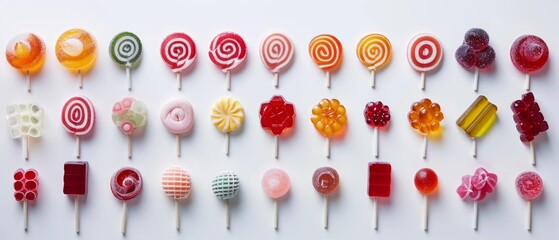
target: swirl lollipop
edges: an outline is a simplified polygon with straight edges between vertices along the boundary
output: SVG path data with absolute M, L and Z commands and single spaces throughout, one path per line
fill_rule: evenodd
M 131 135 L 137 128 L 141 128 L 145 126 L 147 119 L 147 111 L 146 107 L 144 103 L 135 99 L 131 97 L 126 97 L 121 101 L 115 103 L 112 110 L 112 118 L 113 122 L 124 134 L 128 136 L 128 156 L 131 160 L 132 155 L 131 152 Z
M 421 73 L 421 89 L 424 90 L 425 88 L 425 73 L 434 69 L 439 65 L 442 59 L 443 50 L 440 41 L 433 35 L 425 33 L 417 35 L 411 39 L 408 45 L 407 53 L 408 61 L 411 67 L 415 70 Z
M 83 96 L 74 96 L 67 101 L 64 105 L 61 116 L 62 122 L 65 129 L 76 137 L 76 157 L 80 159 L 80 136 L 84 136 L 89 134 L 94 128 L 95 124 L 95 110 L 93 105 L 89 99 Z
M 23 156 L 27 161 L 29 158 L 29 153 L 28 148 L 29 142 L 29 138 L 37 138 L 42 136 L 42 128 L 44 115 L 44 111 L 39 105 L 32 103 L 25 104 L 19 104 L 9 105 L 7 108 L 7 115 L 9 127 L 10 135 L 12 138 L 16 139 L 20 138 L 22 142 L 22 152 Z
M 539 175 L 535 172 L 531 171 L 527 171 L 519 174 L 516 180 L 516 189 L 518 193 L 523 199 L 527 201 L 528 205 L 527 206 L 527 212 L 526 227 L 528 231 L 531 231 L 532 219 L 532 201 L 539 197 L 543 191 L 543 181 Z
M 274 229 L 278 229 L 278 199 L 282 198 L 289 192 L 290 188 L 290 180 L 289 176 L 286 171 L 276 168 L 272 168 L 265 172 L 262 178 L 261 183 L 263 189 L 266 195 L 270 198 L 274 200 L 274 210 L 273 225 Z
M 16 36 L 9 42 L 6 51 L 6 58 L 10 65 L 26 75 L 27 87 L 29 93 L 31 90 L 30 74 L 37 72 L 43 67 L 46 57 L 46 49 L 44 41 L 38 36 L 32 33 L 24 33 Z
M 362 38 L 359 42 L 356 49 L 358 57 L 360 61 L 371 73 L 370 84 L 372 88 L 375 88 L 375 72 L 381 69 L 385 66 L 390 62 L 391 58 L 392 47 L 390 41 L 384 36 L 380 34 L 369 34 Z
M 133 33 L 129 32 L 121 32 L 115 36 L 112 40 L 110 44 L 109 51 L 111 57 L 115 63 L 126 68 L 126 72 L 128 87 L 129 90 L 131 90 L 131 84 L 130 69 L 138 64 L 141 58 L 142 54 L 142 44 L 138 36 Z
M 33 201 L 37 199 L 39 183 L 38 178 L 38 173 L 35 169 L 31 169 L 25 170 L 20 168 L 15 171 L 13 175 L 14 181 L 13 187 L 15 191 L 14 196 L 15 200 L 19 202 L 23 202 L 24 228 L 26 232 L 28 228 L 28 201 Z
M 344 128 L 347 123 L 347 119 L 346 110 L 344 106 L 336 99 L 322 99 L 318 105 L 314 106 L 312 110 L 311 121 L 317 131 L 327 137 L 327 141 L 326 155 L 328 159 L 330 156 L 330 138 L 334 135 L 338 133 L 343 132 Z
M 330 89 L 331 81 L 330 76 L 330 72 L 335 71 L 339 66 L 341 62 L 343 53 L 343 49 L 341 43 L 335 36 L 327 34 L 322 34 L 317 36 L 312 39 L 309 45 L 309 53 L 312 59 L 318 66 L 318 67 L 326 72 L 326 86 Z
M 95 38 L 87 31 L 79 29 L 70 29 L 63 33 L 58 39 L 55 46 L 56 57 L 61 64 L 68 69 L 78 74 L 78 80 L 80 89 L 83 87 L 82 74 L 90 70 L 94 66 L 97 55 L 97 50 Z
M 283 69 L 289 65 L 293 57 L 294 53 L 293 43 L 289 37 L 283 34 L 279 33 L 274 33 L 267 36 L 262 42 L 260 48 L 260 55 L 261 59 L 264 64 L 274 75 L 275 80 L 274 82 L 276 89 L 279 84 L 279 74 Z
M 525 88 L 528 92 L 530 89 L 530 73 L 537 71 L 540 69 L 546 64 L 549 57 L 549 52 L 548 47 L 544 40 L 537 36 L 531 35 L 523 35 L 516 39 L 512 45 L 510 51 L 510 55 L 513 65 L 519 70 L 526 74 Z
M 121 226 L 122 235 L 126 235 L 127 212 L 127 201 L 131 200 L 137 197 L 141 192 L 143 183 L 141 174 L 137 169 L 128 167 L 119 169 L 112 177 L 110 186 L 113 194 L 117 199 L 123 201 L 123 208 Z
M 247 47 L 245 41 L 238 34 L 231 32 L 223 32 L 215 37 L 212 41 L 210 45 L 209 56 L 212 62 L 226 74 L 227 89 L 230 90 L 231 88 L 231 81 L 230 72 L 242 63 L 245 59 L 247 55 Z
M 411 107 L 408 117 L 409 122 L 412 128 L 416 129 L 418 132 L 424 136 L 421 155 L 423 159 L 426 159 L 426 155 L 428 139 L 428 135 L 432 133 L 437 132 L 441 130 L 440 126 L 440 122 L 445 118 L 438 103 L 432 102 L 429 98 L 424 98 L 418 102 L 414 102 Z
M 191 179 L 189 174 L 183 169 L 177 166 L 175 166 L 166 169 L 162 177 L 162 186 L 164 193 L 175 201 L 175 218 L 176 227 L 177 231 L 180 230 L 179 205 L 179 200 L 186 199 L 189 195 L 191 191 Z
M 312 177 L 312 184 L 316 191 L 323 195 L 324 202 L 323 215 L 323 226 L 326 230 L 328 227 L 328 199 L 327 195 L 333 192 L 337 189 L 339 182 L 339 176 L 336 170 L 330 167 L 322 167 L 317 169 L 316 169 Z
M 184 33 L 173 33 L 166 37 L 163 41 L 161 45 L 160 53 L 163 60 L 171 69 L 176 74 L 177 88 L 181 91 L 181 72 L 189 67 L 194 61 L 196 57 L 196 45 L 191 37 Z
M 226 227 L 228 230 L 230 226 L 229 207 L 229 199 L 235 198 L 238 194 L 240 186 L 239 185 L 239 178 L 235 172 L 231 171 L 222 171 L 217 174 L 212 181 L 212 189 L 216 197 L 221 200 L 225 200 L 226 204 Z
M 244 109 L 239 101 L 234 99 L 231 97 L 222 97 L 215 102 L 211 110 L 211 119 L 215 127 L 220 131 L 226 133 L 226 145 L 225 149 L 227 157 L 229 155 L 230 143 L 230 133 L 238 129 L 242 124 L 244 120 Z
M 176 146 L 177 156 L 181 156 L 180 139 L 180 134 L 184 134 L 190 132 L 193 126 L 194 122 L 193 109 L 191 104 L 186 99 L 182 98 L 174 99 L 167 102 L 164 106 L 161 112 L 161 120 L 166 129 L 170 132 L 176 135 Z

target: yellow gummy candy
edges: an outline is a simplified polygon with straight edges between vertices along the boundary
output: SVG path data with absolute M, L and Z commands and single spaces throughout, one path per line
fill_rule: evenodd
M 218 130 L 222 132 L 227 133 L 234 131 L 239 128 L 242 124 L 244 120 L 244 110 L 240 102 L 236 100 L 231 97 L 224 97 L 217 100 L 211 110 L 211 119 L 213 123 Z
M 472 138 L 481 137 L 490 129 L 496 118 L 497 107 L 493 104 L 484 96 L 479 96 L 460 117 L 455 123 L 461 128 Z
M 86 31 L 79 29 L 70 29 L 62 34 L 56 42 L 55 50 L 58 61 L 63 65 L 70 70 L 77 72 L 79 71 L 83 73 L 89 71 L 94 66 L 97 55 L 96 42 L 93 36 Z

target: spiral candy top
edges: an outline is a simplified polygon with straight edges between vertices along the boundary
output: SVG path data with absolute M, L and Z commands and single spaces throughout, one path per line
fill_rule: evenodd
M 140 172 L 134 168 L 127 167 L 119 170 L 113 175 L 111 179 L 111 183 L 110 187 L 113 194 L 117 199 L 124 201 L 130 200 L 134 198 L 139 195 L 142 189 L 143 181 Z
M 219 173 L 215 177 L 212 182 L 212 189 L 217 198 L 221 200 L 227 200 L 236 197 L 239 191 L 239 179 L 236 173 L 232 171 L 223 171 Z
M 390 41 L 384 36 L 380 34 L 369 34 L 361 39 L 358 44 L 356 51 L 358 57 L 362 64 L 366 66 L 370 71 L 376 71 L 381 68 L 388 64 L 391 58 L 392 47 Z
M 9 63 L 15 68 L 23 72 L 27 72 L 32 73 L 36 72 L 41 69 L 45 61 L 46 55 L 46 48 L 44 43 L 42 39 L 36 35 L 31 33 L 24 33 L 16 36 L 10 41 L 6 49 L 6 58 Z
M 441 44 L 439 40 L 433 35 L 425 33 L 417 35 L 410 40 L 407 51 L 408 61 L 412 68 L 419 72 L 426 72 L 434 69 L 440 64 L 442 57 L 443 52 Z
M 10 129 L 10 136 L 13 138 L 19 138 L 28 136 L 35 138 L 42 136 L 42 127 L 44 111 L 39 105 L 31 103 L 25 104 L 17 104 L 11 105 L 7 107 L 8 116 L 8 121 Z
M 192 106 L 187 100 L 182 98 L 179 98 L 168 101 L 163 108 L 161 112 L 161 120 L 164 125 L 168 131 L 174 134 L 181 134 L 189 132 L 192 128 L 194 123 L 193 110 Z
M 70 29 L 62 34 L 56 42 L 55 50 L 58 61 L 63 65 L 70 70 L 85 72 L 91 69 L 95 63 L 97 55 L 96 44 L 95 38 L 88 32 L 80 29 Z
M 142 44 L 138 36 L 133 33 L 129 32 L 121 32 L 114 37 L 110 43 L 109 52 L 113 61 L 119 65 L 127 67 L 131 67 L 137 64 L 141 58 L 142 54 Z
M 273 33 L 265 38 L 262 42 L 260 48 L 260 56 L 262 61 L 267 68 L 273 73 L 278 73 L 290 63 L 293 57 L 294 53 L 293 43 L 290 38 L 283 34 L 279 33 Z
M 240 127 L 244 120 L 244 110 L 240 102 L 236 100 L 231 97 L 223 97 L 218 100 L 214 105 L 211 111 L 211 119 L 217 129 L 222 132 L 226 133 L 234 131 Z
M 212 62 L 218 67 L 225 73 L 235 68 L 242 63 L 245 59 L 247 55 L 247 47 L 245 41 L 238 34 L 231 32 L 223 32 L 215 37 L 212 41 L 210 45 L 209 56 Z
M 342 57 L 343 53 L 342 44 L 335 36 L 327 34 L 322 34 L 317 36 L 312 39 L 309 45 L 309 53 L 313 61 L 322 69 L 326 71 L 333 71 L 338 67 L 341 62 Z
M 175 200 L 185 199 L 189 196 L 191 189 L 191 179 L 189 174 L 183 169 L 177 166 L 175 166 L 166 169 L 162 177 L 162 186 L 163 190 L 167 196 Z
M 184 33 L 173 33 L 165 38 L 162 42 L 160 52 L 161 56 L 166 64 L 171 68 L 172 72 L 179 73 L 189 67 L 194 61 L 196 57 L 196 46 L 194 42 L 191 37 Z
M 77 136 L 82 136 L 87 135 L 90 131 L 94 129 L 95 123 L 95 110 L 93 105 L 90 100 L 83 96 L 74 96 L 67 101 L 64 106 L 62 110 L 62 115 L 61 117 L 63 125 L 67 131 Z

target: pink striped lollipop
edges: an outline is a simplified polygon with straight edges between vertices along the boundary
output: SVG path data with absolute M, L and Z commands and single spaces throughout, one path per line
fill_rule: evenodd
M 177 87 L 180 91 L 181 87 L 181 72 L 189 67 L 194 61 L 196 57 L 196 46 L 194 42 L 191 37 L 184 33 L 173 33 L 165 38 L 162 43 L 160 52 L 163 59 L 166 64 L 171 68 L 172 72 L 176 73 Z
M 294 53 L 293 43 L 289 37 L 283 34 L 279 33 L 274 33 L 267 36 L 262 42 L 260 48 L 260 56 L 262 61 L 267 68 L 274 74 L 275 80 L 275 87 L 277 88 L 279 84 L 279 72 L 289 65 L 293 57 Z
M 434 69 L 439 65 L 442 59 L 443 50 L 440 42 L 434 35 L 426 33 L 422 33 L 417 35 L 410 40 L 407 51 L 408 61 L 411 67 L 415 70 L 421 73 L 421 89 L 424 90 L 425 88 L 425 73 Z
M 174 166 L 166 169 L 162 177 L 162 186 L 164 193 L 175 201 L 175 207 L 176 227 L 177 231 L 180 230 L 179 205 L 178 200 L 185 199 L 189 196 L 191 189 L 191 179 L 189 174 L 185 170 L 178 166 Z
M 226 74 L 227 89 L 230 90 L 231 86 L 230 71 L 234 69 L 240 65 L 245 59 L 247 55 L 247 47 L 245 42 L 240 35 L 232 32 L 223 32 L 215 37 L 212 41 L 210 45 L 209 56 L 212 62 Z
M 83 96 L 74 96 L 69 99 L 63 106 L 61 119 L 65 129 L 76 137 L 76 157 L 80 159 L 80 136 L 84 136 L 89 134 L 94 128 L 95 124 L 95 110 L 93 105 L 89 99 Z

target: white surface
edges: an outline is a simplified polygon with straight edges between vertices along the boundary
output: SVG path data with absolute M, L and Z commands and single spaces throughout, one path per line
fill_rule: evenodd
M 559 37 L 555 24 L 557 3 L 553 1 L 526 2 L 492 1 L 323 1 L 268 0 L 202 1 L 95 1 L 16 1 L 0 0 L 0 49 L 4 48 L 12 36 L 22 32 L 33 32 L 45 39 L 48 49 L 48 58 L 42 73 L 33 76 L 33 91 L 27 95 L 25 77 L 10 67 L 2 56 L 0 63 L 0 109 L 11 103 L 38 101 L 46 111 L 44 137 L 31 141 L 29 162 L 22 159 L 20 141 L 9 139 L 6 119 L 0 118 L 1 165 L 0 170 L 0 239 L 117 239 L 121 237 L 119 226 L 122 204 L 114 198 L 109 189 L 110 176 L 120 167 L 131 166 L 140 169 L 145 182 L 142 194 L 129 204 L 127 238 L 138 239 L 423 239 L 550 239 L 559 234 L 559 187 L 559 151 L 551 146 L 558 141 L 559 117 L 556 106 L 559 87 L 556 57 Z M 509 48 L 514 39 L 524 33 L 532 33 L 544 38 L 551 50 L 549 65 L 541 74 L 533 76 L 532 88 L 551 129 L 537 139 L 537 167 L 532 167 L 529 161 L 529 148 L 518 140 L 509 104 L 523 93 L 524 76 L 510 63 Z M 499 107 L 498 120 L 492 131 L 479 140 L 478 159 L 470 157 L 471 140 L 453 123 L 477 96 L 472 90 L 473 73 L 465 71 L 456 63 L 453 54 L 468 29 L 476 26 L 486 29 L 498 56 L 494 73 L 480 75 L 480 92 Z M 90 163 L 89 194 L 81 203 L 81 235 L 75 235 L 73 199 L 62 194 L 63 163 L 74 159 L 74 140 L 59 123 L 62 104 L 73 94 L 84 94 L 92 100 L 98 113 L 94 136 L 82 140 L 82 157 Z M 379 231 L 372 229 L 372 201 L 367 196 L 367 162 L 373 160 L 372 131 L 364 122 L 362 114 L 365 102 L 379 99 L 391 107 L 392 119 L 389 131 L 380 132 L 380 160 L 391 162 L 393 169 L 392 198 L 379 201 Z M 81 27 L 91 32 L 99 42 L 99 59 L 92 72 L 84 76 L 84 90 L 78 90 L 76 78 L 56 61 L 53 46 L 60 33 L 72 27 Z M 249 47 L 247 62 L 243 69 L 232 75 L 232 92 L 226 92 L 223 73 L 213 66 L 207 55 L 208 44 L 215 35 L 226 30 L 236 31 L 244 37 Z M 332 159 L 324 158 L 325 138 L 316 133 L 309 120 L 311 107 L 324 97 L 337 97 L 347 107 L 349 119 L 346 137 L 332 142 Z M 281 94 L 296 105 L 296 126 L 291 137 L 280 138 L 279 161 L 273 158 L 273 137 L 260 129 L 258 112 L 259 105 L 274 94 Z M 409 105 L 424 96 L 440 103 L 445 114 L 444 133 L 440 141 L 430 139 L 427 160 L 419 158 L 422 137 L 409 127 L 406 117 Z M 405 51 L 409 39 L 420 32 L 432 32 L 443 42 L 444 58 L 439 70 L 428 74 L 426 92 L 419 90 L 419 75 L 407 63 Z M 175 76 L 160 58 L 159 47 L 164 37 L 175 31 L 185 31 L 197 42 L 198 59 L 190 72 L 183 74 L 183 91 L 176 91 Z M 150 114 L 144 134 L 135 134 L 133 141 L 133 160 L 127 160 L 126 138 L 113 124 L 110 117 L 112 104 L 129 94 L 145 102 Z M 273 76 L 262 64 L 258 55 L 259 41 L 272 31 L 283 31 L 291 36 L 296 50 L 293 66 L 280 76 L 280 89 L 273 88 Z M 159 120 L 160 110 L 166 99 L 183 95 L 193 102 L 196 121 L 193 132 L 182 138 L 182 158 L 175 157 L 174 135 L 167 132 Z M 463 174 L 472 174 L 479 165 L 499 175 L 497 191 L 480 204 L 478 232 L 471 229 L 472 203 L 460 200 L 455 191 Z M 360 37 L 373 32 L 385 34 L 393 44 L 392 64 L 377 74 L 376 90 L 369 88 L 369 73 L 355 57 L 355 47 Z M 209 119 L 209 110 L 216 98 L 230 94 L 242 101 L 246 112 L 245 129 L 231 137 L 231 156 L 222 154 L 226 136 L 215 129 Z M 332 75 L 332 89 L 324 88 L 324 74 L 312 62 L 307 52 L 308 41 L 319 33 L 332 33 L 340 39 L 345 49 L 343 64 L 339 72 Z M 141 38 L 144 48 L 143 62 L 132 73 L 133 92 L 127 92 L 125 71 L 114 64 L 108 54 L 109 41 L 117 32 L 133 31 Z M 165 196 L 160 186 L 160 178 L 164 169 L 173 165 L 184 166 L 192 176 L 193 192 L 181 207 L 181 232 L 174 230 L 174 202 Z M 29 207 L 29 232 L 23 232 L 22 205 L 12 198 L 12 172 L 19 167 L 38 169 L 41 183 L 38 200 Z M 286 168 L 292 178 L 292 192 L 279 205 L 279 231 L 272 229 L 273 200 L 267 199 L 260 187 L 261 173 L 272 167 Z M 526 204 L 515 192 L 514 179 L 522 170 L 537 170 L 546 184 L 544 193 L 533 205 L 533 231 L 525 231 Z M 231 230 L 224 228 L 225 203 L 214 197 L 210 187 L 211 180 L 217 172 L 226 169 L 236 170 L 241 179 L 241 189 L 238 199 L 231 201 Z M 339 192 L 329 198 L 329 230 L 322 229 L 322 196 L 313 189 L 310 181 L 313 171 L 319 166 L 334 166 L 341 176 Z M 421 226 L 422 198 L 413 185 L 413 174 L 422 167 L 430 167 L 438 173 L 441 184 L 438 193 L 429 200 L 429 232 L 425 233 Z

